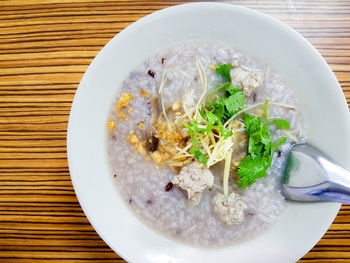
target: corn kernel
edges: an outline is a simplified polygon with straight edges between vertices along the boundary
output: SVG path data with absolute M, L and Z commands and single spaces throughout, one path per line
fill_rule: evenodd
M 216 65 L 214 64 L 209 64 L 209 69 L 212 70 L 216 70 Z
M 135 134 L 132 134 L 130 137 L 130 143 L 135 144 L 139 142 L 139 140 Z
M 124 118 L 124 121 L 129 122 L 129 119 L 128 118 Z
M 133 107 L 129 107 L 128 111 L 130 114 L 133 110 Z
M 107 126 L 109 131 L 113 131 L 114 130 L 116 126 L 116 122 L 112 120 L 111 120 L 107 122 Z
M 146 91 L 142 89 L 140 91 L 140 95 L 146 98 L 150 98 L 151 97 L 150 93 L 149 93 Z
M 182 113 L 178 111 L 179 112 L 175 112 L 176 117 L 177 116 L 181 116 L 182 114 Z
M 116 111 L 120 111 L 121 109 L 122 108 L 126 106 L 133 98 L 133 95 L 130 93 L 122 93 L 122 94 L 116 107 Z
M 181 103 L 180 105 L 180 102 L 176 101 L 178 102 L 174 102 L 172 106 L 172 110 L 175 111 L 177 111 L 180 107 Z
M 161 162 L 162 158 L 160 153 L 158 151 L 154 151 L 156 152 L 153 152 L 151 156 L 155 163 L 157 163 L 157 164 Z
M 139 129 L 142 130 L 144 126 L 144 124 L 142 123 L 139 124 Z
M 125 113 L 121 112 L 118 114 L 119 119 L 120 118 L 124 118 L 126 116 Z
M 146 151 L 142 144 L 141 143 L 137 145 L 137 149 L 140 154 L 144 156 L 146 155 Z

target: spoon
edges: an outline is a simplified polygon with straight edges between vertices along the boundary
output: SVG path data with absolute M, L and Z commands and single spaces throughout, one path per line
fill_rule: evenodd
M 327 157 L 314 147 L 308 144 L 294 144 L 291 148 L 288 155 L 282 179 L 282 191 L 286 198 L 290 200 L 307 202 L 330 201 L 350 204 L 350 172 L 339 165 L 334 161 Z

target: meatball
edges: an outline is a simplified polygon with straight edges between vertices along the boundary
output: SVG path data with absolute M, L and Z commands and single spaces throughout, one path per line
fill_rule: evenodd
M 241 89 L 244 93 L 245 95 L 250 96 L 254 90 L 258 87 L 262 85 L 263 81 L 263 74 L 260 72 L 254 72 L 248 71 L 240 67 L 230 69 L 230 73 L 233 87 Z
M 243 222 L 244 220 L 244 211 L 247 207 L 247 205 L 240 199 L 238 195 L 233 192 L 231 194 L 226 197 L 225 195 L 221 193 L 217 193 L 214 197 L 212 201 L 213 206 L 215 211 L 221 220 L 222 220 L 227 224 L 229 225 L 234 224 L 239 224 Z
M 188 198 L 194 200 L 198 194 L 203 191 L 207 186 L 212 186 L 214 181 L 214 177 L 210 170 L 207 167 L 200 163 L 195 161 L 182 168 L 179 174 L 172 179 L 172 183 L 177 185 L 181 188 L 187 191 Z

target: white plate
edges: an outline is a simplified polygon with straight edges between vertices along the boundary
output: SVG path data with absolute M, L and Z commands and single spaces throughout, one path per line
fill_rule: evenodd
M 110 174 L 106 148 L 105 127 L 112 101 L 123 81 L 134 68 L 148 57 L 166 45 L 191 40 L 208 40 L 222 42 L 266 62 L 280 73 L 291 86 L 296 89 L 300 101 L 304 107 L 304 115 L 310 125 L 310 141 L 349 170 L 350 150 L 350 125 L 348 108 L 342 91 L 334 75 L 322 57 L 303 37 L 281 22 L 271 17 L 252 10 L 237 6 L 213 3 L 195 3 L 168 8 L 154 13 L 139 20 L 115 36 L 101 51 L 88 68 L 80 84 L 74 99 L 69 120 L 67 144 L 69 165 L 73 185 L 80 203 L 89 220 L 102 239 L 116 252 L 129 262 L 277 262 L 295 262 L 311 249 L 327 230 L 339 210 L 340 205 L 335 203 L 321 203 L 313 204 L 289 203 L 277 223 L 268 231 L 256 238 L 240 244 L 218 249 L 209 249 L 195 248 L 174 242 L 150 230 L 138 220 L 122 200 L 112 182 L 113 178 Z

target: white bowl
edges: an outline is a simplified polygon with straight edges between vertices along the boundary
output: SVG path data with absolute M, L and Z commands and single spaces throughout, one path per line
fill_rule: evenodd
M 310 127 L 310 141 L 349 170 L 350 150 L 350 127 L 348 107 L 340 87 L 334 75 L 322 57 L 303 37 L 281 22 L 271 17 L 249 9 L 233 5 L 213 3 L 196 3 L 172 7 L 154 13 L 139 20 L 115 36 L 101 51 L 88 68 L 80 84 L 74 99 L 69 120 L 67 144 L 70 173 L 78 199 L 87 217 L 101 238 L 117 253 L 130 262 L 286 262 L 295 262 L 311 249 L 327 230 L 340 208 L 340 204 L 332 203 L 320 203 L 308 204 L 287 202 L 287 206 L 277 223 L 269 230 L 256 238 L 239 244 L 217 249 L 197 248 L 174 242 L 157 233 L 152 231 L 139 221 L 122 200 L 114 185 L 107 158 L 105 126 L 112 101 L 123 81 L 134 68 L 148 57 L 166 45 L 191 40 L 207 40 L 223 42 L 238 50 L 243 51 L 265 62 L 278 71 L 297 92 L 299 100 L 304 107 L 304 114 Z

